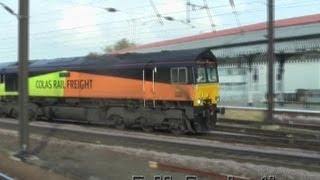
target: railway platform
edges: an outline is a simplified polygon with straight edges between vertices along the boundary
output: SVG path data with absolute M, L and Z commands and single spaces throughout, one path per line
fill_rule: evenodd
M 314 106 L 307 108 L 297 104 L 292 104 L 287 106 L 282 106 L 276 105 L 274 110 L 273 123 L 278 124 L 303 126 L 313 128 L 320 128 L 320 106 Z M 231 104 L 230 102 L 223 102 L 218 105 L 221 107 L 225 107 L 225 115 L 218 115 L 219 120 L 232 120 L 245 123 L 248 122 L 252 122 L 263 123 L 265 120 L 267 109 L 265 104 L 257 104 L 252 107 L 246 105 L 240 102 Z

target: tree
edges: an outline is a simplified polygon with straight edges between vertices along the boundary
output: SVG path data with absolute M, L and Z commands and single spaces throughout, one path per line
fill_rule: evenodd
M 91 53 L 87 54 L 88 57 L 95 58 L 102 56 L 100 53 L 96 52 L 89 52 Z
M 105 53 L 109 53 L 115 51 L 116 51 L 127 48 L 136 46 L 137 45 L 133 42 L 132 42 L 125 38 L 124 38 L 120 40 L 115 43 L 114 45 L 108 46 L 105 47 L 104 50 Z

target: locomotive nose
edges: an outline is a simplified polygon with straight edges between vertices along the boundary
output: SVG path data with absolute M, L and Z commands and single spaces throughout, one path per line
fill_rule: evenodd
M 219 93 L 218 88 L 218 84 L 216 83 L 211 83 L 209 84 L 199 84 L 195 85 L 195 93 L 194 106 L 203 106 L 207 104 L 217 104 L 220 100 L 220 98 L 218 94 Z

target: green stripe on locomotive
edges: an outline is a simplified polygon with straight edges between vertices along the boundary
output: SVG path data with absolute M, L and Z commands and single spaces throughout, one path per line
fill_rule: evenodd
M 5 83 L 0 83 L 0 96 L 17 96 L 18 94 L 18 92 L 14 91 L 8 91 L 10 92 L 5 91 Z
M 61 77 L 61 73 L 64 74 L 69 72 L 67 71 L 60 71 L 56 72 L 45 74 L 40 75 L 29 78 L 29 95 L 32 96 L 56 97 L 63 97 L 64 93 L 64 86 L 66 79 L 66 77 Z M 6 83 L 0 83 L 0 95 L 3 96 L 14 96 L 18 95 L 18 92 L 14 91 L 6 91 L 5 84 Z
M 64 86 L 66 79 L 67 78 L 60 75 L 62 74 L 69 73 L 66 71 L 57 71 L 59 72 L 47 73 L 49 74 L 40 75 L 29 78 L 29 95 L 32 96 L 37 96 L 56 97 L 63 97 L 64 93 Z
M 3 96 L 5 95 L 5 84 L 4 83 L 0 83 L 0 95 Z

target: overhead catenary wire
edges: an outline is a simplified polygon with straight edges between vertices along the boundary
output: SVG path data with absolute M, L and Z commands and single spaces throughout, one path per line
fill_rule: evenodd
M 289 4 L 285 3 L 283 4 L 279 4 L 283 1 L 279 1 L 279 3 L 277 2 L 278 5 L 275 6 L 276 10 L 278 8 L 291 8 L 307 6 L 313 6 L 320 5 L 319 1 L 318 3 L 317 3 L 313 1 L 305 1 L 293 2 Z M 58 9 L 56 10 L 48 10 L 42 13 L 39 13 L 33 14 L 29 17 L 33 17 L 31 18 L 31 22 L 30 24 L 47 23 L 49 23 L 55 20 L 58 20 L 63 18 L 53 18 L 42 20 L 44 21 L 32 22 L 32 20 L 36 17 L 44 17 L 44 15 L 49 14 L 47 15 L 57 14 L 56 11 L 62 11 L 66 9 Z M 121 11 L 125 11 L 132 9 L 136 9 L 140 11 L 146 7 L 151 5 L 147 5 L 143 6 L 138 6 L 133 8 L 129 8 L 121 10 Z M 230 6 L 229 2 L 228 4 L 210 7 L 209 6 L 210 9 L 217 8 L 221 8 L 225 7 Z M 7 25 L 13 23 L 15 23 L 15 21 L 11 20 L 9 21 L 0 23 L 0 25 Z M 253 3 L 265 5 L 267 4 L 258 0 L 256 1 L 250 1 L 251 5 Z M 237 5 L 242 5 L 247 4 L 247 2 L 245 3 L 237 3 Z M 101 12 L 103 13 L 99 13 L 99 15 L 104 15 L 105 13 Z M 128 11 L 127 13 L 131 13 L 132 12 Z M 68 7 L 71 8 L 73 8 L 73 6 Z M 11 24 L 15 26 L 17 25 L 13 24 Z M 260 12 L 262 10 L 261 8 Z
M 148 3 L 143 6 L 139 6 L 131 8 L 122 9 L 122 11 L 125 11 L 133 9 L 138 9 L 140 11 L 144 9 L 146 7 L 150 6 L 150 3 Z M 73 5 L 69 7 L 71 8 L 75 6 L 75 5 L 80 6 L 85 6 L 87 5 L 86 4 L 73 1 L 70 1 L 64 0 L 64 2 L 68 2 L 72 4 Z M 62 11 L 65 9 L 57 9 L 59 10 L 51 11 L 45 11 L 42 13 L 36 14 L 34 14 L 38 16 L 40 15 L 49 14 L 49 15 L 55 12 L 56 11 Z M 261 4 L 266 5 L 266 3 L 259 0 L 253 0 L 253 1 L 242 3 L 238 3 L 241 4 L 246 4 L 250 3 L 250 4 L 254 3 L 258 3 Z M 101 5 L 97 5 L 93 6 L 103 10 L 104 6 L 100 4 L 104 2 L 99 1 L 101 2 L 97 2 Z M 172 1 L 168 1 L 169 3 L 167 4 L 171 4 L 176 3 L 178 2 Z M 299 1 L 299 3 L 308 3 L 308 1 Z M 166 4 L 168 3 L 159 3 L 155 4 L 158 5 Z M 135 0 L 136 5 L 137 4 L 141 4 L 142 3 L 138 2 Z M 297 4 L 297 2 L 291 2 L 291 4 Z M 89 2 L 87 6 L 90 7 L 90 4 L 93 4 Z M 225 4 L 224 7 L 228 6 L 230 4 Z M 141 2 L 145 2 L 145 0 L 141 0 Z M 310 0 L 310 2 L 315 2 L 312 0 Z M 279 1 L 279 3 L 283 2 L 284 1 Z M 217 8 L 220 6 L 216 6 Z M 283 3 L 286 4 L 288 3 Z M 106 2 L 108 2 L 107 0 Z M 44 6 L 46 6 L 45 4 Z
M 42 46 L 46 45 L 50 45 L 47 47 L 52 47 L 50 48 L 56 47 L 53 45 L 57 45 L 57 47 L 70 47 L 70 45 L 64 45 L 66 44 L 70 43 L 68 42 L 83 46 L 85 45 L 88 46 L 86 47 L 81 47 L 80 49 L 86 49 L 88 47 L 92 47 L 87 45 L 96 45 L 96 43 L 88 43 L 87 39 L 80 39 L 77 41 L 78 40 L 63 41 L 66 43 L 64 44 L 60 43 L 56 42 L 43 42 Z M 103 41 L 98 41 L 96 42 L 101 42 L 101 46 L 102 46 L 106 43 L 107 45 L 110 41 L 108 40 L 101 40 Z M 45 49 L 37 49 L 37 51 L 42 51 L 47 52 L 47 50 Z M 300 29 L 308 29 L 308 27 L 297 27 Z M 152 34 L 152 32 L 145 33 L 151 35 L 151 39 L 153 39 Z M 188 35 L 188 33 L 182 33 L 184 34 L 180 34 L 180 36 Z M 174 29 L 170 29 L 169 32 L 174 32 Z M 80 48 L 79 47 L 75 47 L 72 49 L 78 49 Z M 85 43 L 79 43 L 79 41 L 83 41 Z M 182 29 L 177 29 L 175 30 L 179 31 Z M 146 40 L 150 38 L 145 38 Z M 158 31 L 163 31 L 161 30 L 160 30 Z M 168 34 L 167 32 L 166 34 Z M 63 42 L 62 40 L 61 42 Z M 12 53 L 14 53 L 13 51 Z M 170 40 L 170 37 L 169 38 Z
M 48 35 L 44 33 L 42 35 L 46 36 Z M 69 32 L 72 33 L 74 32 Z M 31 37 L 34 38 L 36 37 Z M 0 49 L 2 49 L 1 47 Z
M 33 14 L 29 17 L 36 18 L 41 17 L 45 17 L 45 15 L 49 15 L 52 16 L 54 14 L 58 14 L 56 13 L 60 11 L 64 11 L 68 8 L 71 9 L 75 7 L 76 6 L 71 5 L 66 7 L 65 8 L 52 10 L 51 11 L 47 11 L 40 13 Z M 142 9 L 146 7 L 147 7 L 151 6 L 148 3 L 148 5 L 133 7 L 134 8 L 129 8 L 121 10 L 121 11 L 125 11 L 133 9 Z M 47 19 L 47 18 L 42 22 L 51 22 L 55 20 L 64 19 L 62 18 L 53 18 Z M 7 21 L 9 22 L 1 23 L 0 22 L 0 26 L 2 24 L 9 24 L 15 22 L 13 21 Z M 106 11 L 105 10 L 106 7 L 100 6 L 96 8 Z M 101 11 L 100 15 L 105 15 L 106 13 L 102 11 Z M 31 22 L 31 24 L 37 23 L 39 22 Z M 78 6 L 80 6 L 79 3 Z M 84 6 L 86 5 L 84 4 L 83 4 Z M 88 7 L 90 7 L 89 5 Z
M 235 36 L 234 38 L 226 42 L 224 43 L 226 43 L 230 42 L 239 37 L 240 36 Z M 76 47 L 76 49 L 88 49 L 88 47 Z M 46 50 L 43 54 L 46 55 Z M 56 58 L 60 57 L 61 56 L 57 56 Z M 34 58 L 37 59 L 42 59 L 40 58 Z M 42 49 L 38 49 L 36 50 L 40 50 Z M 181 35 L 184 36 L 184 34 Z M 83 54 L 86 55 L 88 54 Z M 2 58 L 1 56 L 0 59 Z M 56 57 L 51 57 L 54 58 Z M 186 33 L 185 35 L 187 35 Z M 43 53 L 39 53 L 41 54 Z
M 0 48 L 0 50 L 8 50 L 8 48 L 9 50 L 8 45 L 4 48 Z M 151 32 L 149 32 L 143 33 L 143 32 L 139 34 L 153 33 L 157 31 L 149 31 Z M 54 42 L 57 40 L 53 40 L 50 42 Z M 87 38 L 81 38 L 79 39 L 84 39 L 84 40 Z M 44 36 L 47 34 L 43 34 Z M 303 27 L 298 27 L 301 28 Z M 74 32 L 69 32 L 72 33 Z M 120 34 L 122 33 L 121 31 Z M 162 31 L 161 29 L 160 31 Z M 171 29 L 170 31 L 172 31 Z M 75 40 L 77 40 L 76 38 Z M 13 43 L 12 45 L 14 45 Z M 116 34 L 115 33 L 115 35 L 116 35 Z M 47 38 L 46 37 L 46 39 L 47 39 Z M 54 37 L 54 39 L 55 39 L 55 38 Z M 59 42 L 59 41 L 58 40 L 58 42 Z M 9 44 L 9 46 L 10 46 L 10 45 Z
M 41 42 L 41 44 L 49 44 L 53 45 L 55 44 L 59 45 L 62 44 L 66 44 L 70 42 L 75 43 L 77 43 L 77 45 L 83 45 L 78 41 L 83 41 L 83 44 L 87 44 L 88 41 L 90 41 L 89 36 L 86 35 L 85 37 L 74 38 L 66 39 L 58 39 L 54 38 L 54 40 L 48 41 L 45 39 L 41 38 L 42 41 L 34 41 L 34 43 L 39 43 Z M 162 29 L 158 29 L 151 31 L 143 31 L 139 34 L 147 35 L 145 34 L 150 34 L 152 35 L 154 33 L 166 31 L 167 32 L 166 34 L 177 32 L 178 33 L 185 29 L 186 28 L 181 27 L 180 28 Z M 117 35 L 122 35 L 126 32 L 128 32 L 125 30 L 117 32 L 113 33 L 112 32 L 114 40 L 119 39 Z M 3 48 L 0 48 L 0 52 L 2 50 L 11 50 L 7 47 Z M 184 33 L 180 33 L 183 35 L 188 34 L 188 32 Z M 110 39 L 111 38 L 108 38 L 109 40 L 105 40 L 110 42 Z M 94 39 L 95 36 L 93 35 L 94 36 L 90 39 Z M 144 38 L 145 41 L 148 38 Z M 15 47 L 14 44 L 13 47 Z M 98 40 L 93 40 L 96 41 Z
M 96 24 L 85 25 L 69 28 L 55 29 L 55 30 L 39 32 L 33 33 L 31 34 L 31 38 L 35 37 L 36 36 L 44 35 L 46 36 L 52 33 L 63 32 L 71 31 L 69 32 L 73 33 L 72 30 L 81 29 L 85 28 L 100 25 L 98 26 L 106 25 L 110 25 L 112 23 L 120 23 L 120 21 L 110 21 L 108 22 Z M 222 16 L 231 14 L 233 13 L 228 12 L 226 13 L 218 14 L 215 16 Z M 13 38 L 15 38 L 15 36 L 13 37 L 8 37 L 8 36 L 4 38 L 0 38 L 2 40 Z M 258 10 L 253 10 L 251 11 L 250 12 L 253 13 L 257 11 Z M 149 21 L 153 21 L 154 20 L 150 19 Z M 123 20 L 124 23 L 127 20 Z M 198 18 L 193 18 L 196 19 L 200 19 Z M 249 11 L 247 12 L 248 13 L 249 13 Z M 146 16 L 145 19 L 147 18 Z M 152 18 L 154 17 L 150 17 Z
M 18 18 L 19 17 L 17 13 L 16 13 L 8 6 L 1 2 L 0 1 L 0 5 L 9 13 L 14 16 Z
M 59 36 L 58 33 L 61 33 L 60 29 L 57 29 L 57 31 L 53 32 L 46 33 L 45 31 L 43 32 L 33 32 L 36 34 L 31 34 L 31 38 L 33 39 L 34 38 L 50 38 L 54 35 L 55 37 L 56 35 Z M 292 8 L 295 6 L 300 6 L 300 4 L 311 5 L 311 2 L 302 1 L 305 3 L 297 3 L 291 4 L 291 3 L 287 5 L 283 4 L 283 5 L 277 7 L 286 8 Z M 141 18 L 143 19 L 138 19 L 135 21 L 142 21 L 144 20 L 149 21 L 149 19 L 152 23 L 152 21 L 156 21 L 156 19 L 150 19 L 152 18 L 146 19 Z M 72 30 L 62 30 L 63 33 L 67 32 L 70 33 L 74 33 L 73 30 L 76 30 L 74 29 Z M 140 25 L 136 25 L 135 28 L 141 27 L 140 26 Z M 80 29 L 84 27 L 78 27 L 75 29 Z M 185 13 L 187 11 L 181 11 L 181 13 Z M 37 33 L 41 33 L 41 35 L 36 35 Z M 318 4 L 316 3 L 312 3 L 312 5 Z M 11 38 L 13 39 L 17 37 L 15 36 Z M 101 25 L 96 25 L 101 27 L 103 26 Z M 121 22 L 119 22 L 119 24 L 123 22 L 125 22 L 123 21 Z M 111 34 L 114 31 L 110 31 Z M 145 33 L 141 33 L 141 35 L 145 35 L 143 34 Z M 10 43 L 8 44 L 13 44 L 14 46 L 14 43 Z M 51 21 L 47 21 L 48 23 Z M 121 35 L 117 36 L 120 37 Z M 94 36 L 95 35 L 91 36 L 94 37 Z M 192 19 L 194 18 L 193 16 Z M 201 30 L 200 28 L 199 31 Z M 194 32 L 196 31 L 191 31 Z M 6 38 L 8 37 L 3 37 Z M 0 49 L 2 48 L 1 46 Z M 245 13 L 247 13 L 246 11 Z M 35 16 L 34 18 L 36 18 Z M 132 18 L 134 18 L 133 16 Z M 107 25 L 106 23 L 105 25 Z M 95 26 L 94 24 L 93 26 Z M 140 30 L 138 31 L 140 32 Z M 143 30 L 141 31 L 143 32 Z M 115 38 L 117 38 L 116 36 Z M 36 41 L 35 43 L 37 43 Z
M 149 0 L 150 3 L 155 13 L 157 18 L 158 18 L 160 24 L 163 25 L 164 24 L 162 18 L 161 20 L 161 15 L 158 11 L 153 1 L 154 0 Z
M 236 9 L 235 5 L 234 0 L 229 0 L 230 5 L 232 8 L 233 13 L 235 17 L 238 27 L 241 28 L 241 25 L 238 13 L 236 10 Z M 241 30 L 242 35 L 244 33 L 242 29 Z
M 192 22 L 190 20 L 190 0 L 185 0 L 187 1 L 186 4 L 186 22 L 188 23 Z
M 36 24 L 45 23 L 49 23 L 57 20 L 61 20 L 64 18 L 46 18 L 45 20 L 41 21 L 37 21 L 33 20 L 30 24 L 34 25 Z M 147 7 L 151 5 L 147 5 L 145 6 L 140 6 L 132 8 L 122 9 L 124 10 L 119 10 L 119 12 L 126 12 L 126 14 L 129 14 L 133 12 L 131 12 L 126 10 L 135 9 L 145 9 L 143 8 Z M 209 9 L 211 9 L 216 8 L 214 9 L 223 8 L 231 5 L 228 4 L 223 4 L 225 5 L 210 6 Z M 41 17 L 44 15 L 40 13 L 41 14 L 37 13 L 39 14 L 34 14 L 31 16 L 29 17 L 33 17 L 31 20 L 35 18 L 36 17 Z M 97 16 L 99 16 L 106 15 L 105 11 L 100 13 L 98 13 Z M 165 16 L 171 14 L 171 13 L 163 13 L 160 15 Z M 139 16 L 141 17 L 130 17 L 130 19 L 135 18 L 135 19 L 139 18 L 143 18 L 143 16 Z M 184 13 L 185 13 L 185 11 L 176 11 L 172 13 L 179 12 Z M 48 14 L 52 15 L 52 12 L 51 14 L 50 11 L 44 14 Z M 4 25 L 8 23 L 0 23 L 0 25 Z M 99 9 L 103 9 L 102 5 Z M 241 4 L 246 4 L 244 3 L 238 3 Z M 119 20 L 122 21 L 127 21 L 125 20 Z M 63 10 L 65 9 L 60 9 Z M 14 21 L 9 21 L 12 22 Z M 71 6 L 70 8 L 72 8 Z M 149 15 L 148 17 L 150 17 Z
M 109 25 L 113 23 L 117 23 L 126 22 L 129 20 L 127 19 L 123 19 L 121 20 L 111 21 L 99 23 L 90 24 L 86 25 L 76 26 L 77 27 L 64 28 L 56 29 L 48 31 L 45 31 L 33 33 L 30 34 L 31 37 L 36 35 L 43 34 L 54 33 L 52 32 L 66 31 L 78 29 L 82 29 L 83 28 L 96 26 L 103 25 Z M 140 19 L 140 20 L 144 19 L 153 18 L 153 16 L 146 16 L 148 17 L 143 17 L 131 18 L 134 19 Z M 229 12 L 226 13 L 224 13 L 215 15 L 216 17 L 230 14 L 233 14 Z M 184 11 L 176 11 L 169 14 L 182 13 L 186 11 Z M 252 10 L 250 11 L 246 11 L 249 12 L 255 12 L 259 10 Z M 2 40 L 7 39 L 9 38 L 7 36 L 6 38 L 2 38 Z M 166 13 L 165 12 L 162 16 L 162 17 L 166 15 Z M 194 19 L 196 19 L 195 17 Z
M 44 32 L 32 33 L 30 36 L 31 39 L 33 39 L 39 36 L 40 37 L 44 37 L 42 36 L 49 37 L 50 34 L 57 33 L 65 32 L 69 33 L 64 35 L 68 35 L 70 32 L 70 35 L 74 34 L 73 30 L 81 29 L 93 26 L 95 25 L 83 25 L 85 26 L 81 26 L 70 28 L 66 28 L 58 30 L 53 30 Z M 17 37 L 15 36 L 8 36 L 10 37 L 0 38 L 0 40 L 13 39 Z M 105 22 L 107 23 L 99 24 L 100 25 L 111 25 L 109 24 L 113 22 Z M 219 14 L 220 16 L 229 14 L 233 14 L 229 12 L 226 13 L 220 14 Z M 195 19 L 203 19 L 208 17 L 206 16 L 202 16 L 204 17 L 194 18 Z M 117 32 L 120 30 L 112 30 Z M 87 31 L 90 32 L 96 32 L 94 31 Z M 128 30 L 124 30 L 125 33 Z M 112 33 L 112 31 L 108 31 L 111 33 Z M 57 36 L 60 36 L 58 33 Z M 153 21 L 152 19 L 151 22 Z M 150 27 L 152 26 L 147 26 Z M 152 18 L 154 18 L 153 16 Z
M 206 10 L 209 20 L 211 27 L 213 31 L 216 31 L 214 21 L 213 23 L 213 19 L 209 8 L 206 0 L 203 0 L 204 6 Z

